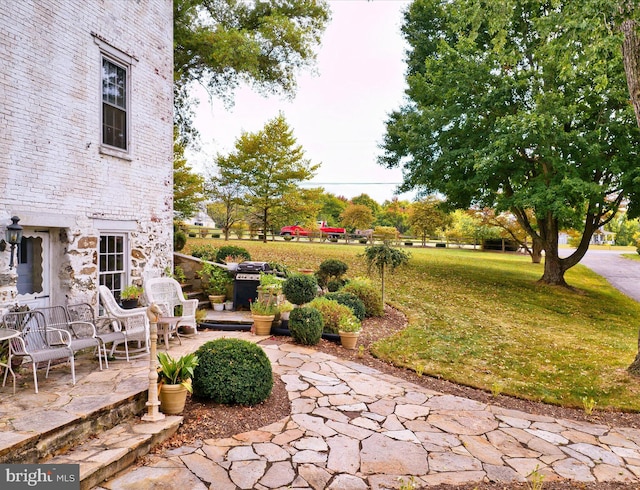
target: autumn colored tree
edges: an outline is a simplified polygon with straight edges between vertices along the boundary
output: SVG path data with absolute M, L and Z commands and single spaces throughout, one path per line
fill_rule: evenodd
M 175 218 L 182 220 L 187 219 L 195 215 L 199 209 L 199 205 L 204 199 L 204 181 L 203 177 L 193 171 L 189 165 L 184 155 L 184 145 L 180 142 L 174 139 L 173 181 L 173 206 Z
M 409 224 L 414 234 L 421 238 L 422 246 L 425 247 L 429 236 L 434 235 L 439 230 L 444 230 L 451 221 L 449 215 L 441 207 L 442 202 L 433 196 L 429 196 L 422 200 L 412 204 L 409 213 Z
M 372 226 L 374 218 L 371 208 L 363 204 L 349 204 L 341 214 L 341 221 L 344 227 L 352 231 L 356 229 L 366 229 Z
M 255 133 L 244 133 L 235 141 L 235 150 L 227 156 L 219 155 L 216 160 L 221 179 L 226 182 L 236 182 L 240 187 L 240 199 L 250 214 L 247 218 L 248 223 L 258 223 L 263 233 L 263 240 L 267 242 L 267 232 L 272 229 L 274 217 L 286 203 L 285 197 L 295 191 L 300 183 L 311 178 L 318 167 L 305 158 L 303 149 L 297 142 L 283 115 L 281 114 L 267 122 L 263 129 Z

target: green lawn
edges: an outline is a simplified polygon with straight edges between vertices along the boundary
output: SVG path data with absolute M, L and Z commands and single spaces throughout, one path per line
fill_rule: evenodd
M 583 266 L 575 266 L 566 275 L 566 279 L 578 292 L 536 284 L 543 271 L 542 264 L 532 264 L 528 256 L 451 249 L 413 248 L 409 266 L 388 277 L 385 299 L 408 315 L 409 327 L 399 334 L 376 344 L 372 352 L 379 357 L 423 373 L 491 391 L 568 406 L 583 407 L 583 400 L 594 399 L 597 409 L 612 407 L 629 411 L 640 411 L 640 380 L 629 376 L 625 370 L 635 357 L 640 321 L 640 305 L 610 287 L 607 282 Z M 233 241 L 250 251 L 254 260 L 278 261 L 295 268 L 316 268 L 325 258 L 337 258 L 350 264 L 348 276 L 365 275 L 364 260 L 357 256 L 364 247 L 314 243 Z M 225 243 L 220 240 L 213 244 L 219 246 Z M 188 246 L 199 241 L 190 239 Z

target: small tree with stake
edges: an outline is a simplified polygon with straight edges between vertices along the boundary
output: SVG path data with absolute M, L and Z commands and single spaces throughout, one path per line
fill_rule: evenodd
M 385 271 L 390 268 L 391 272 L 401 265 L 407 264 L 411 256 L 408 252 L 392 247 L 387 243 L 366 247 L 363 255 L 367 263 L 369 274 L 374 267 L 381 276 L 381 291 L 382 301 L 384 305 L 385 278 Z

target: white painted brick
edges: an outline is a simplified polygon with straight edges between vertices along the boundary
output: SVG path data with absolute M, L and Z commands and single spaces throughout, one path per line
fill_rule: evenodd
M 137 221 L 138 233 L 132 235 L 131 248 L 143 250 L 146 256 L 135 274 L 139 276 L 154 268 L 163 268 L 171 261 L 172 209 L 164 203 L 170 202 L 172 188 L 164 184 L 172 178 L 172 0 L 147 0 L 140 2 L 113 0 L 90 2 L 83 0 L 21 0 L 8 9 L 0 9 L 0 125 L 0 233 L 8 217 L 14 214 L 29 216 L 31 221 L 20 223 L 26 226 L 43 226 L 38 217 L 55 213 L 71 217 L 67 228 L 79 237 L 99 235 L 90 216 L 100 212 L 110 219 L 132 219 Z M 138 61 L 131 70 L 130 128 L 132 143 L 130 161 L 100 154 L 100 52 L 91 32 L 96 33 L 119 49 L 136 57 Z M 83 250 L 71 260 L 69 254 L 79 252 L 69 243 L 66 261 L 72 265 L 72 275 L 78 275 L 93 263 L 93 254 Z M 0 271 L 7 268 L 8 254 L 0 252 Z M 81 294 L 71 282 L 68 298 Z M 53 271 L 52 280 L 56 280 L 57 271 Z M 97 281 L 97 275 L 87 278 Z

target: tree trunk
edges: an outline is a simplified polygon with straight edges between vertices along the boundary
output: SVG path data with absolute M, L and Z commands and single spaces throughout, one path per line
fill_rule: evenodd
M 545 254 L 544 269 L 543 275 L 539 282 L 550 285 L 554 285 L 567 287 L 564 277 L 565 267 L 562 260 L 559 256 L 558 236 L 559 237 L 557 220 L 549 214 L 543 219 L 538 219 L 538 223 L 540 230 L 540 240 L 544 245 Z
M 640 36 L 638 32 L 638 23 L 630 18 L 621 23 L 620 29 L 624 36 L 622 47 L 622 52 L 624 65 L 631 102 L 633 106 L 638 125 L 640 128 Z
M 542 252 L 544 249 L 544 245 L 541 239 L 536 236 L 532 236 L 532 246 L 530 255 L 532 260 L 532 263 L 537 264 L 541 263 L 542 259 Z
M 631 365 L 627 368 L 627 371 L 632 375 L 636 376 L 640 376 L 640 334 L 639 332 L 638 343 L 638 351 L 634 360 Z

